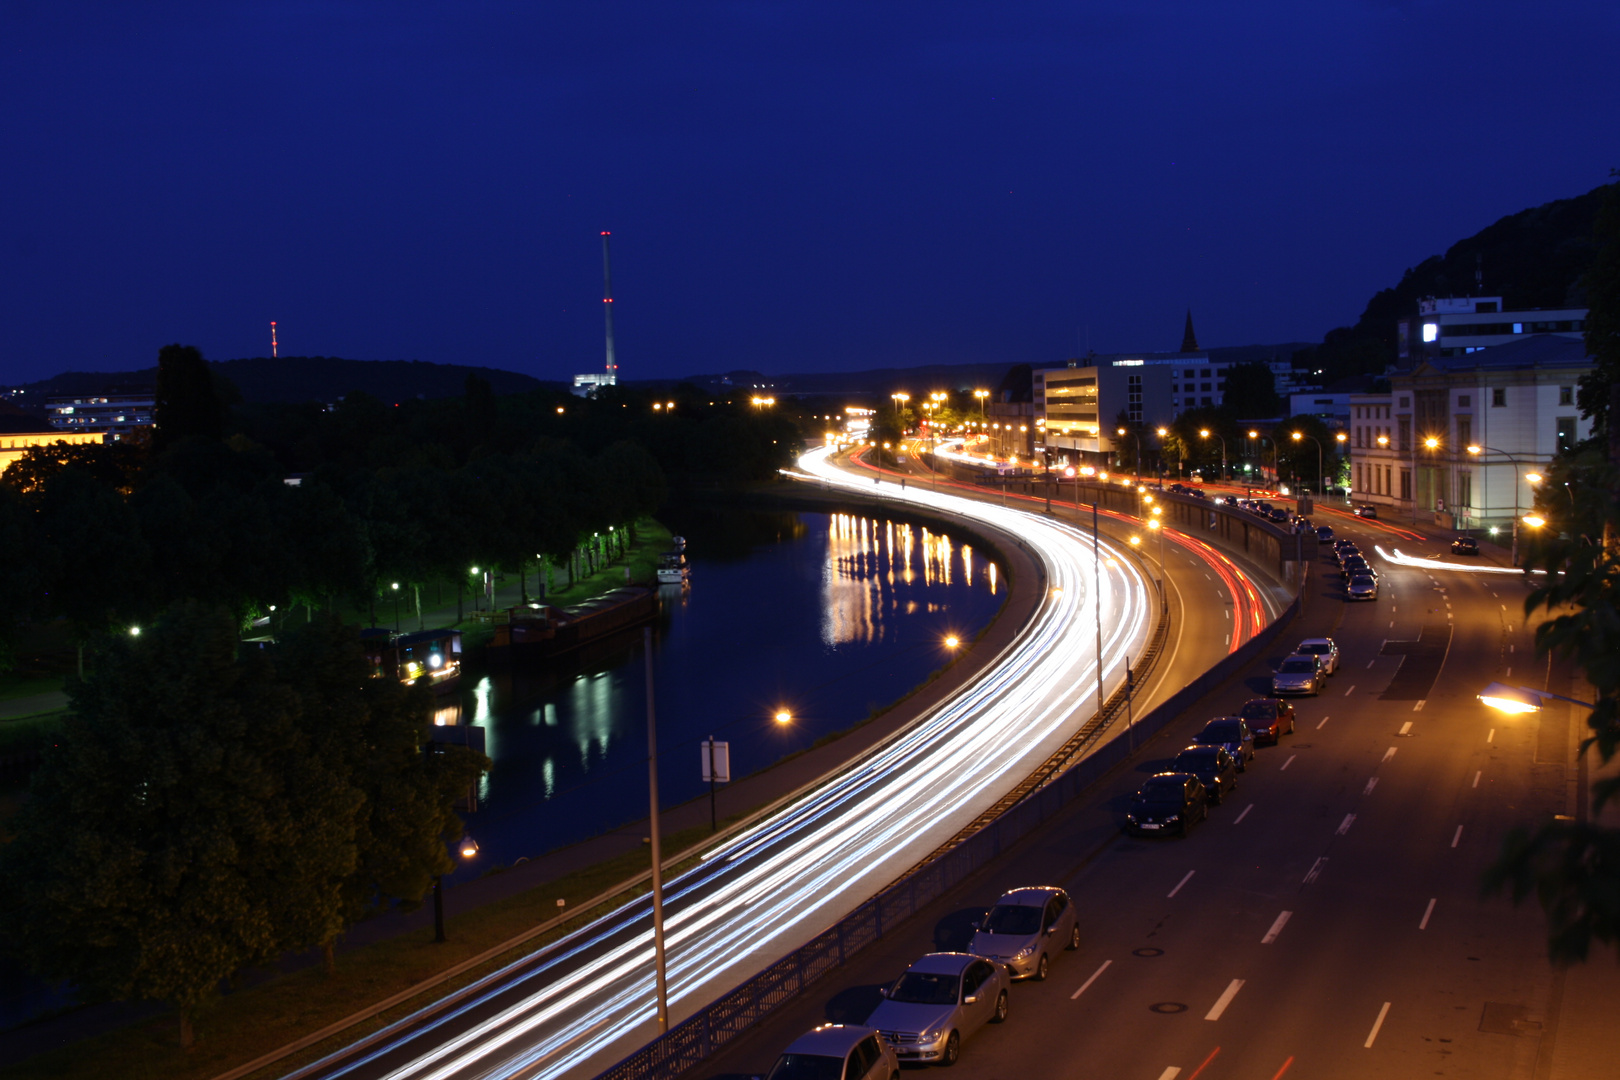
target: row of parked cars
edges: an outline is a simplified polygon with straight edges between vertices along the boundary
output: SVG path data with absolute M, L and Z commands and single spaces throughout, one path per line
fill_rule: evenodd
M 952 1065 L 959 1059 L 963 1042 L 987 1025 L 1007 1020 L 1010 987 L 1013 980 L 1045 981 L 1056 953 L 1078 949 L 1082 939 L 1075 906 L 1065 890 L 1056 886 L 1034 886 L 1007 891 L 973 925 L 973 936 L 966 951 L 930 953 L 913 962 L 895 982 L 880 989 L 882 999 L 863 1025 L 823 1024 L 800 1037 L 783 1051 L 767 1080 L 897 1080 L 901 1063 Z
M 1207 819 L 1211 807 L 1221 804 L 1236 789 L 1238 774 L 1245 772 L 1258 743 L 1277 744 L 1284 734 L 1293 734 L 1296 724 L 1294 707 L 1280 695 L 1318 693 L 1324 680 L 1339 669 L 1339 648 L 1331 638 L 1307 638 L 1285 659 L 1272 678 L 1272 697 L 1256 698 L 1245 703 L 1236 715 L 1213 718 L 1173 760 L 1168 770 L 1151 775 L 1134 797 L 1126 815 L 1126 830 L 1136 835 L 1187 834 L 1193 826 Z
M 1332 542 L 1329 553 L 1339 566 L 1345 596 L 1347 600 L 1376 600 L 1378 596 L 1378 575 L 1370 561 L 1354 542 L 1348 539 L 1339 539 Z

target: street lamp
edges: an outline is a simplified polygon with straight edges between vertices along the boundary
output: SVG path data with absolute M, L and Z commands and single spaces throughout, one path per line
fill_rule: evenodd
M 400 585 L 396 582 L 392 582 L 391 587 L 393 597 L 395 620 L 395 633 L 398 634 L 400 629 L 399 622 L 399 593 Z
M 1513 468 L 1514 478 L 1514 516 L 1512 534 L 1511 565 L 1519 566 L 1517 547 L 1519 522 L 1520 518 L 1519 475 L 1518 471 L 1520 464 L 1514 455 L 1498 449 L 1483 445 L 1470 445 L 1466 449 L 1469 454 L 1478 456 L 1483 453 L 1496 453 L 1508 458 Z M 1532 484 L 1539 483 L 1541 475 L 1534 472 L 1525 474 L 1524 478 Z
M 444 916 L 442 896 L 442 875 L 433 875 L 434 922 L 435 926 L 435 943 L 445 943 L 447 939 L 444 927 Z M 477 855 L 479 848 L 474 838 L 464 834 L 461 842 L 458 846 L 458 852 L 463 859 L 470 859 Z
M 1538 712 L 1546 701 L 1553 700 L 1563 701 L 1593 710 L 1595 705 L 1580 700 L 1526 687 L 1516 687 L 1494 680 L 1476 695 L 1483 704 L 1502 712 L 1514 715 Z
M 1163 444 L 1165 439 L 1169 433 L 1168 428 L 1162 426 L 1157 428 L 1156 433 L 1160 440 L 1159 455 L 1159 486 L 1162 490 L 1163 482 L 1164 463 L 1163 458 Z
M 1222 476 L 1224 482 L 1227 466 L 1227 458 L 1226 447 L 1224 441 L 1224 437 L 1217 433 L 1213 433 L 1216 438 L 1220 441 L 1222 456 L 1221 460 Z M 1206 438 L 1211 437 L 1212 433 L 1209 429 L 1201 429 L 1199 433 L 1201 438 Z
M 1308 438 L 1315 444 L 1318 451 L 1318 494 L 1320 494 L 1323 486 L 1323 462 L 1322 445 L 1315 437 L 1301 431 L 1295 431 L 1290 434 L 1294 441 L 1299 441 L 1303 438 Z
M 1418 521 L 1418 499 L 1417 495 L 1418 485 L 1417 442 L 1414 438 L 1412 450 L 1412 502 L 1413 524 L 1416 525 Z M 1424 448 L 1433 451 L 1440 446 L 1440 438 L 1433 436 L 1427 436 L 1422 441 Z

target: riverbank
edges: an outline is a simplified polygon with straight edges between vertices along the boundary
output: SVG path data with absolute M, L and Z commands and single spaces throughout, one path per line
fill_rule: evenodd
M 168 1017 L 147 1020 L 42 1055 L 0 1071 L 4 1077 L 97 1076 L 115 1064 L 128 1074 L 130 1062 L 152 1062 L 150 1071 L 132 1074 L 206 1078 L 377 1002 L 410 990 L 423 976 L 423 961 L 442 969 L 501 946 L 520 928 L 543 924 L 557 914 L 556 900 L 567 900 L 566 912 L 606 890 L 603 883 L 625 885 L 597 909 L 603 911 L 643 893 L 629 869 L 646 865 L 646 819 L 446 891 L 446 910 L 455 946 L 432 946 L 430 913 L 390 914 L 356 926 L 340 948 L 337 975 L 324 977 L 311 957 L 290 958 L 279 973 L 260 976 L 199 1020 L 199 1046 L 190 1056 L 177 1053 Z M 937 526 L 996 554 L 1010 589 L 997 617 L 949 663 L 899 702 L 791 757 L 733 783 L 718 795 L 719 816 L 738 827 L 827 779 L 900 732 L 974 676 L 1016 637 L 1045 591 L 1041 570 L 1014 539 L 879 502 L 779 488 L 746 495 L 743 501 L 770 507 L 883 515 Z M 325 1049 L 349 1043 L 362 1033 L 499 965 L 498 955 L 332 1037 Z M 668 853 L 708 837 L 709 805 L 706 797 L 663 811 Z M 74 1037 L 70 1016 L 34 1025 L 30 1041 L 0 1035 L 0 1057 L 13 1059 Z M 512 949 L 528 952 L 590 916 L 583 912 Z M 320 1045 L 278 1062 L 276 1074 L 324 1052 Z

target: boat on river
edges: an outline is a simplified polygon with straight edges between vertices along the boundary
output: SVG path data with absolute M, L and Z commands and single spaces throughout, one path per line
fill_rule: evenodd
M 396 678 L 406 686 L 424 685 L 437 692 L 447 691 L 459 685 L 462 653 L 461 632 L 453 629 L 431 629 L 405 634 L 396 634 L 384 628 L 371 627 L 361 630 L 361 640 L 371 667 L 372 678 Z
M 490 650 L 493 657 L 512 661 L 558 655 L 650 620 L 658 614 L 658 597 L 652 589 L 625 585 L 578 604 L 560 608 L 538 603 L 511 607 L 495 625 Z

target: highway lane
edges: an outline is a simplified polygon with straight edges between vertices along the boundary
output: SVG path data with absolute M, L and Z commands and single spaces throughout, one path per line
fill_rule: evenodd
M 1105 540 L 1100 595 L 1094 588 L 1091 538 L 1067 523 L 947 495 L 913 491 L 908 498 L 914 504 L 973 517 L 1016 537 L 1045 564 L 1050 588 L 1029 623 L 996 666 L 825 786 L 721 845 L 667 888 L 666 911 L 671 1012 L 675 1022 L 842 916 L 947 839 L 1049 755 L 1095 708 L 1096 666 L 1094 635 L 1072 631 L 1096 625 L 1100 602 L 1109 690 L 1122 675 L 1124 655 L 1141 653 L 1156 605 L 1124 554 Z M 511 966 L 479 993 L 449 1009 L 417 1019 L 362 1054 L 330 1061 L 317 1075 L 406 1078 L 590 1076 L 655 1036 L 650 909 L 644 901 L 609 916 Z M 851 483 L 814 454 L 802 463 L 829 485 Z
M 1054 880 L 1073 891 L 1088 931 L 1081 952 L 1062 956 L 1049 983 L 1016 986 L 1009 1021 L 970 1040 L 956 1071 L 965 1077 L 1239 1077 L 1530 1076 L 1547 1013 L 1549 980 L 1539 910 L 1479 899 L 1477 882 L 1509 826 L 1564 809 L 1568 736 L 1563 724 L 1489 713 L 1471 695 L 1493 677 L 1533 678 L 1519 578 L 1422 567 L 1382 566 L 1386 593 L 1378 602 L 1348 606 L 1336 596 L 1336 567 L 1320 563 L 1309 608 L 1286 640 L 1332 632 L 1345 659 L 1323 696 L 1298 702 L 1299 732 L 1261 753 L 1232 800 L 1187 840 L 1128 840 L 1116 832 L 1126 795 L 1212 714 L 1229 710 L 1256 691 L 1282 647 L 1167 729 L 1136 768 L 1122 771 L 1043 830 L 809 994 L 784 1017 L 749 1035 L 700 1077 L 737 1077 L 763 1072 L 783 1043 L 820 1019 L 860 1020 L 880 985 L 922 951 L 964 945 L 966 922 L 1007 887 Z M 1424 687 L 1397 677 L 1426 628 L 1450 628 L 1448 644 Z M 1365 547 L 1389 534 L 1346 526 Z

